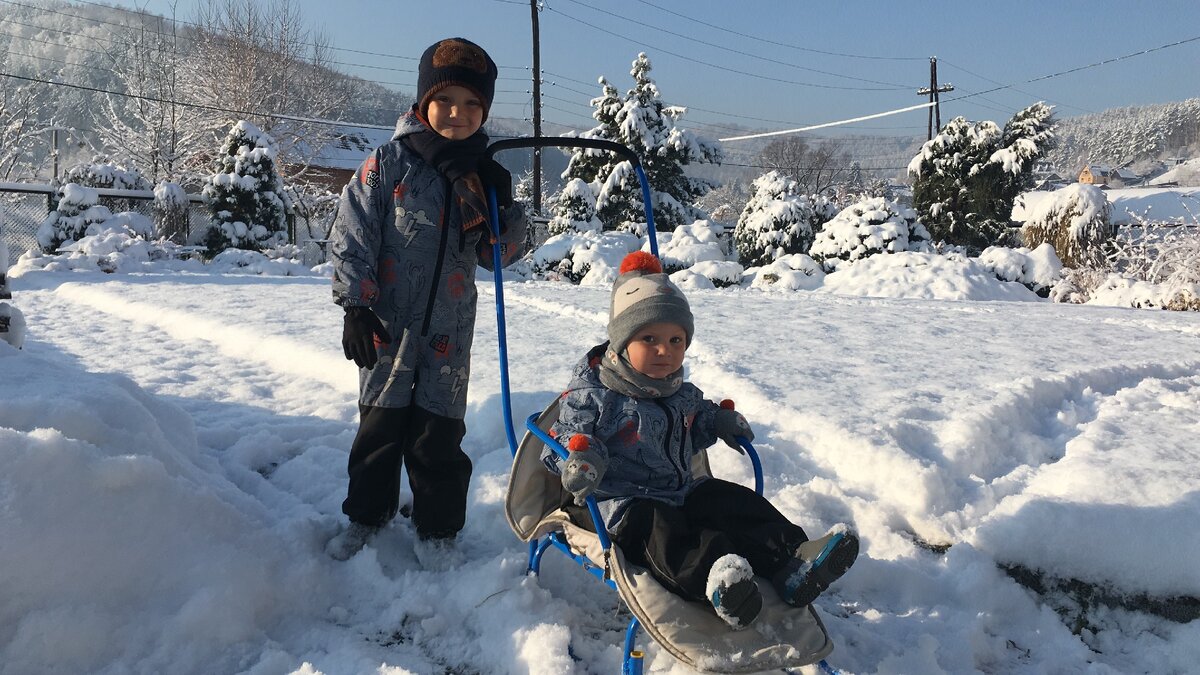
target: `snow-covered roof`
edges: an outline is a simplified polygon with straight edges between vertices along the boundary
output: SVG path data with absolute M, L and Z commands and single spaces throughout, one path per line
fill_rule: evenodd
M 338 127 L 334 130 L 336 134 L 332 141 L 312 152 L 311 166 L 320 168 L 353 170 L 357 169 L 374 149 L 390 141 L 394 131 L 390 129 L 384 129 L 353 127 Z M 296 145 L 303 153 L 306 149 L 302 142 Z
M 1136 180 L 1141 177 L 1136 173 L 1124 168 L 1120 168 L 1114 169 L 1105 165 L 1088 165 L 1087 169 L 1093 176 L 1114 177 L 1124 180 Z

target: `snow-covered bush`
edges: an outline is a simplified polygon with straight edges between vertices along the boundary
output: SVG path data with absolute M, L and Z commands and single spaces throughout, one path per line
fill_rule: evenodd
M 721 288 L 739 286 L 745 273 L 743 267 L 736 262 L 721 260 L 710 260 L 697 263 L 689 267 L 670 274 L 670 278 L 683 288 Z
M 213 219 L 204 235 L 202 243 L 209 249 L 206 255 L 212 257 L 228 248 L 260 250 L 281 244 L 287 240 L 286 220 L 291 204 L 275 166 L 277 151 L 273 139 L 251 123 L 243 120 L 236 123 L 227 136 L 216 162 L 215 171 L 203 189 Z
M 1200 284 L 1162 284 L 1133 279 L 1116 274 L 1110 274 L 1090 292 L 1086 303 L 1091 304 L 1139 308 L 1156 308 L 1183 311 L 1200 311 Z
M 1200 283 L 1200 223 L 1169 225 L 1153 222 L 1143 215 L 1134 215 L 1135 227 L 1122 227 L 1111 243 L 1107 261 L 1115 271 L 1125 276 L 1144 281 L 1179 285 Z
M 740 263 L 747 266 L 766 265 L 782 256 L 808 253 L 817 230 L 837 213 L 836 207 L 825 196 L 800 196 L 798 183 L 777 171 L 770 171 L 754 181 L 751 187 L 751 195 L 737 223 L 734 233 L 734 241 Z
M 85 187 L 126 190 L 150 190 L 151 184 L 137 168 L 124 166 L 96 157 L 92 162 L 78 165 L 67 169 L 62 179 L 63 183 L 74 183 Z
M 167 238 L 177 241 L 183 241 L 182 237 L 187 231 L 187 223 L 189 204 L 188 196 L 184 189 L 177 183 L 162 180 L 154 189 L 154 198 L 152 208 L 153 217 L 157 227 L 157 231 Z
M 171 270 L 186 269 L 200 271 L 204 266 L 197 260 L 183 261 L 179 245 L 166 240 L 150 241 L 123 225 L 118 227 L 106 227 L 94 229 L 87 235 L 76 241 L 66 243 L 52 254 L 30 251 L 19 259 L 15 269 L 21 273 L 31 270 L 70 271 L 102 271 L 107 273 L 151 271 L 150 265 L 159 265 Z M 123 213 L 118 216 L 136 216 L 125 221 L 137 223 L 137 217 L 148 224 L 148 219 L 137 215 Z
M 641 243 L 637 236 L 629 233 L 616 231 L 603 233 L 593 232 L 567 233 L 553 236 L 531 254 L 532 272 L 539 277 L 552 280 L 565 280 L 575 284 L 610 283 L 614 280 L 621 261 L 627 254 L 639 249 Z
M 979 263 L 990 270 L 1001 280 L 1018 282 L 1045 298 L 1051 290 L 1062 278 L 1062 265 L 1053 248 L 1046 242 L 1034 249 L 1020 248 L 990 247 L 984 250 L 977 259 Z
M 49 213 L 38 228 L 36 237 L 44 253 L 54 253 L 64 242 L 75 241 L 86 235 L 89 227 L 103 223 L 113 217 L 109 208 L 99 205 L 97 191 L 74 183 L 68 183 L 57 189 L 57 208 Z
M 678 227 L 670 234 L 658 233 L 659 257 L 665 272 L 671 274 L 677 271 L 690 268 L 698 263 L 708 261 L 725 261 L 725 254 L 720 242 L 719 235 L 722 227 L 706 220 L 698 220 L 691 224 Z M 641 248 L 649 252 L 649 239 Z
M 750 287 L 757 289 L 783 291 L 813 290 L 821 286 L 826 275 L 820 264 L 807 255 L 801 253 L 783 256 L 767 265 L 746 271 L 751 277 Z
M 1023 285 L 999 280 L 990 270 L 972 258 L 959 254 L 942 255 L 930 252 L 905 251 L 889 255 L 874 255 L 839 267 L 835 272 L 828 274 L 819 290 L 833 294 L 874 297 L 913 298 L 962 301 L 1039 301 L 1038 296 Z
M 571 232 L 601 231 L 603 225 L 596 217 L 596 195 L 590 184 L 578 178 L 572 178 L 564 187 L 557 197 L 554 217 L 548 222 L 548 232 L 551 236 Z
M 878 253 L 894 253 L 927 249 L 930 235 L 919 221 L 914 210 L 880 197 L 864 199 L 842 210 L 819 231 L 810 250 L 811 257 L 820 263 L 826 271 L 832 271 L 845 261 L 854 261 Z
M 1105 264 L 1107 253 L 1106 244 L 1114 237 L 1116 230 L 1111 220 L 1111 206 L 1102 190 L 1094 185 L 1076 183 L 1056 191 L 1033 206 L 1022 230 L 1022 237 L 1026 247 L 1035 248 L 1046 242 L 1052 245 L 1063 264 L 1069 267 L 1100 267 Z

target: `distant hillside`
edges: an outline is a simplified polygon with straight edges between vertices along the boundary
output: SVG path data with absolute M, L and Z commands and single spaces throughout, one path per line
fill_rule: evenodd
M 1185 101 L 1145 106 L 1114 108 L 1094 114 L 1059 119 L 1059 145 L 1047 157 L 1061 172 L 1074 173 L 1088 163 L 1099 163 L 1117 166 L 1171 157 L 1192 157 L 1200 155 L 1200 98 L 1192 98 Z

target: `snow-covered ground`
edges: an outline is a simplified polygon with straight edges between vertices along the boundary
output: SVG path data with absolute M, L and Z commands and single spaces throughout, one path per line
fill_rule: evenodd
M 624 616 L 614 595 L 560 556 L 548 556 L 541 579 L 524 577 L 526 550 L 510 532 L 501 510 L 509 461 L 502 431 L 491 287 L 483 282 L 465 446 L 475 465 L 462 565 L 448 571 L 424 570 L 414 558 L 412 526 L 401 518 L 358 556 L 338 564 L 321 551 L 340 523 L 346 453 L 356 428 L 355 371 L 339 348 L 341 318 L 323 278 L 28 271 L 13 279 L 14 300 L 30 324 L 23 352 L 0 342 L 0 672 L 215 673 L 618 673 Z M 1200 661 L 1200 621 L 1178 623 L 1120 606 L 1128 599 L 1200 598 L 1200 351 L 1200 314 L 1039 303 L 936 300 L 935 278 L 907 300 L 823 293 L 689 290 L 697 325 L 688 361 L 691 378 L 713 398 L 733 397 L 755 427 L 771 500 L 813 534 L 842 521 L 858 527 L 865 547 L 857 565 L 816 604 L 837 646 L 829 663 L 852 673 L 1025 672 L 1188 672 Z M 535 281 L 507 286 L 514 407 L 519 416 L 538 409 L 565 385 L 574 360 L 602 338 L 609 289 Z M 1000 565 L 1102 590 L 1106 602 L 1076 607 L 1065 593 L 1038 595 L 1013 580 Z M 717 446 L 711 452 L 716 473 L 748 484 L 753 479 L 743 457 Z M 647 645 L 649 672 L 687 673 L 656 646 Z

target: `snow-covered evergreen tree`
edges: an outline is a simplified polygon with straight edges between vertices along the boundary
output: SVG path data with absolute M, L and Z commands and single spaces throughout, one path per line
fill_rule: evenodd
M 893 253 L 923 249 L 929 242 L 930 234 L 918 219 L 916 211 L 885 199 L 877 197 L 865 199 L 842 210 L 819 231 L 810 250 L 811 257 L 822 265 L 826 271 L 831 271 L 844 261 L 854 261 L 879 253 Z
M 54 253 L 64 243 L 78 240 L 85 236 L 91 226 L 104 223 L 113 217 L 110 209 L 99 204 L 99 198 L 96 190 L 73 183 L 67 183 L 59 188 L 56 195 L 57 201 L 56 209 L 50 212 L 38 228 L 37 239 L 44 253 Z
M 260 250 L 281 244 L 287 241 L 286 219 L 291 207 L 275 165 L 277 154 L 273 140 L 252 123 L 243 120 L 236 123 L 229 133 L 216 162 L 215 172 L 209 179 L 203 190 L 212 214 L 212 221 L 203 238 L 207 256 L 212 257 L 228 248 Z
M 618 141 L 620 135 L 616 125 L 617 115 L 624 105 L 619 91 L 604 77 L 600 77 L 598 81 L 602 89 L 602 95 L 589 101 L 593 108 L 592 117 L 598 122 L 595 127 L 579 134 L 579 138 Z M 590 183 L 596 183 L 599 177 L 607 177 L 622 160 L 609 151 L 581 148 L 571 152 L 567 168 L 561 176 L 566 182 L 576 177 Z
M 548 229 L 551 236 L 568 232 L 585 231 L 600 231 L 602 227 L 600 222 L 596 217 L 596 195 L 589 184 L 578 178 L 572 178 L 564 187 L 557 197 L 555 215 L 548 224 Z
M 747 267 L 767 265 L 785 255 L 807 254 L 813 242 L 815 232 L 838 212 L 826 197 L 800 195 L 797 182 L 777 171 L 770 171 L 752 182 L 750 198 L 741 214 L 734 231 L 734 242 L 739 262 Z
M 921 151 L 910 163 L 907 171 L 914 176 L 913 204 L 935 240 L 966 247 L 970 250 L 979 251 L 1000 241 L 1010 226 L 1010 215 L 1015 197 L 1029 186 L 1033 163 L 1049 150 L 1054 140 L 1051 107 L 1037 103 L 1017 113 L 1002 129 L 990 121 L 970 122 L 961 116 L 951 120 L 936 137 L 923 145 Z
M 591 101 L 595 109 L 593 116 L 599 124 L 581 136 L 616 141 L 632 149 L 638 156 L 652 189 L 653 214 L 657 230 L 667 231 L 705 216 L 693 204 L 714 185 L 708 181 L 686 175 L 686 166 L 720 162 L 722 155 L 719 144 L 678 126 L 686 109 L 665 104 L 656 85 L 650 77 L 651 65 L 649 58 L 642 52 L 633 63 L 631 71 L 635 84 L 622 99 L 617 96 L 616 89 L 602 78 L 603 95 Z M 577 178 L 592 184 L 597 193 L 596 209 L 599 218 L 609 228 L 645 220 L 640 187 L 630 164 L 611 155 L 585 149 L 574 152 L 563 179 Z
M 1094 185 L 1075 183 L 1054 193 L 1036 205 L 1022 229 L 1022 236 L 1026 247 L 1033 249 L 1045 242 L 1051 244 L 1064 265 L 1070 267 L 1101 267 L 1105 264 L 1108 242 L 1116 235 L 1116 229 L 1111 220 L 1111 206 L 1104 191 Z

